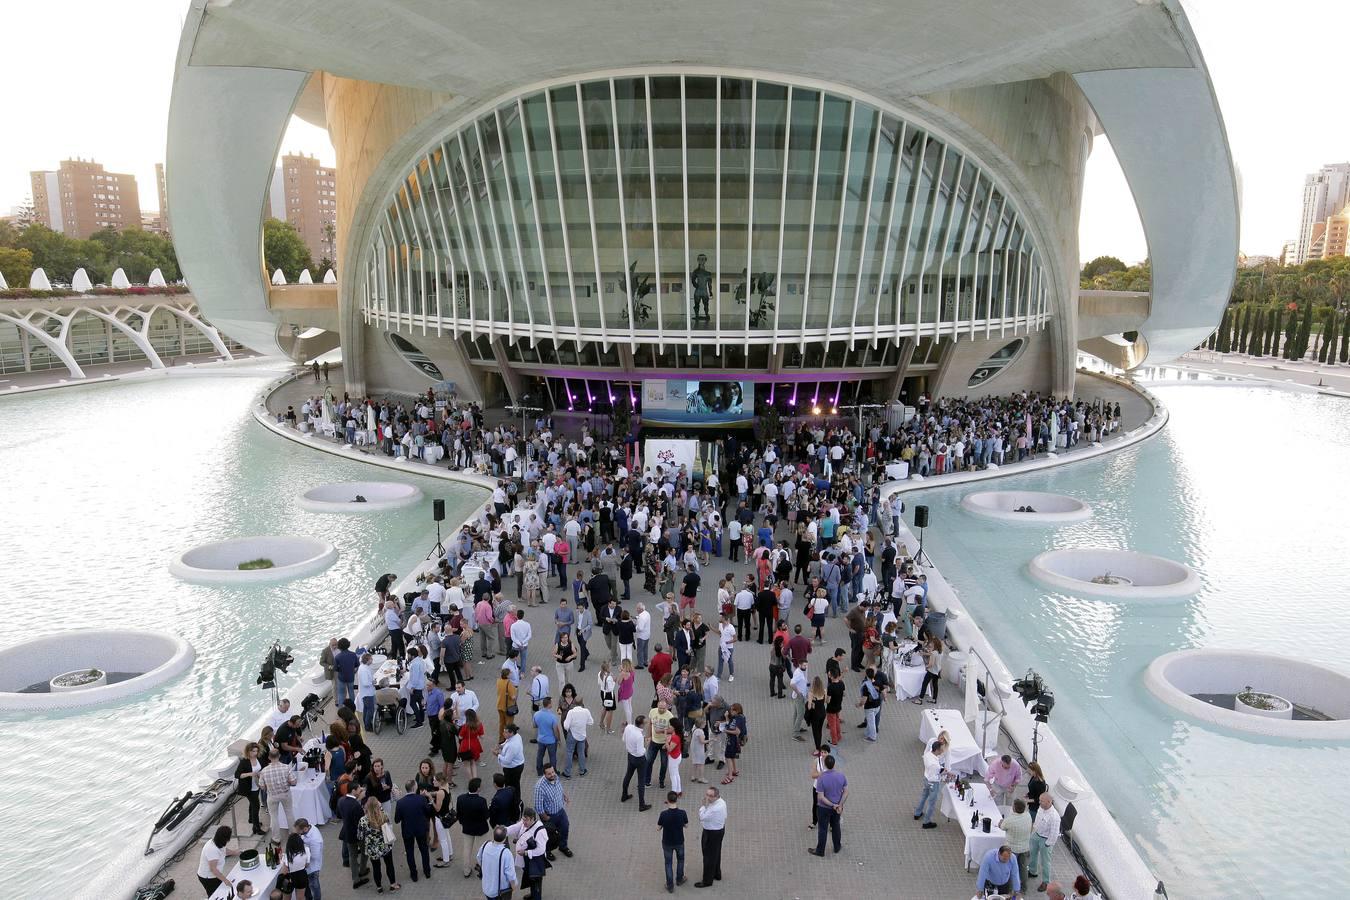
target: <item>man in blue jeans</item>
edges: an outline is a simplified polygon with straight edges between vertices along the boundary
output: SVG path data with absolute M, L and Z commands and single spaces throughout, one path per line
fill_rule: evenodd
M 355 708 L 356 702 L 356 687 L 355 682 L 357 670 L 360 665 L 360 658 L 350 648 L 349 638 L 339 638 L 333 664 L 335 676 L 335 702 L 339 706 L 349 703 Z
M 925 788 L 920 800 L 914 811 L 914 820 L 924 819 L 923 829 L 938 827 L 933 820 L 946 771 L 943 761 L 947 748 L 945 741 L 940 738 L 934 741 L 925 751 L 923 757 Z
M 688 823 L 688 817 L 686 812 L 678 808 L 679 795 L 671 790 L 667 795 L 666 809 L 659 816 L 657 825 L 661 832 L 661 841 L 665 867 L 666 889 L 668 893 L 673 893 L 676 885 L 682 885 L 687 881 L 684 873 L 685 859 L 684 830 Z
M 536 772 L 543 777 L 545 769 L 545 755 L 548 759 L 548 765 L 556 767 L 557 761 L 558 745 L 562 739 L 561 724 L 556 714 L 552 709 L 552 697 L 544 696 L 539 701 L 540 708 L 533 716 L 537 732 Z
M 823 858 L 828 834 L 832 837 L 834 854 L 840 853 L 842 848 L 841 821 L 842 809 L 847 796 L 847 779 L 843 774 L 835 769 L 836 761 L 834 756 L 831 754 L 824 757 L 825 770 L 816 779 L 817 799 L 817 820 L 818 838 L 816 847 L 807 849 L 813 855 Z

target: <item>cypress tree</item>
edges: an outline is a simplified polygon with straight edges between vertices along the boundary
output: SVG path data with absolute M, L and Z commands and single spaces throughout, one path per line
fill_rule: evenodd
M 1347 314 L 1342 321 L 1340 339 L 1339 358 L 1339 362 L 1343 364 L 1350 361 L 1350 314 Z
M 1293 359 L 1293 353 L 1297 342 L 1298 308 L 1289 311 L 1284 331 L 1284 339 L 1282 357 L 1286 359 Z
M 1229 338 L 1231 326 L 1231 311 L 1226 307 L 1223 312 L 1221 319 L 1214 337 L 1214 342 L 1212 347 L 1220 353 L 1228 353 L 1230 349 L 1230 345 Z
M 1291 358 L 1295 360 L 1300 360 L 1306 357 L 1308 351 L 1311 331 L 1311 326 L 1313 315 L 1312 305 L 1310 301 L 1304 309 L 1295 342 L 1294 354 Z
M 1255 311 L 1255 322 L 1248 348 L 1249 355 L 1259 357 L 1263 355 L 1263 349 L 1265 334 L 1265 311 L 1259 309 Z
M 1337 332 L 1335 310 L 1330 308 L 1324 316 L 1319 342 L 1318 361 L 1323 364 L 1328 361 L 1329 354 L 1334 346 Z M 1334 354 L 1331 359 L 1334 363 Z
M 1279 336 L 1280 318 L 1280 311 L 1276 308 L 1269 310 L 1268 317 L 1267 338 L 1265 351 L 1265 355 L 1270 356 L 1275 356 Z
M 1250 310 L 1245 306 L 1239 309 L 1239 317 L 1236 335 L 1237 335 L 1234 348 L 1236 352 L 1245 352 L 1250 324 Z

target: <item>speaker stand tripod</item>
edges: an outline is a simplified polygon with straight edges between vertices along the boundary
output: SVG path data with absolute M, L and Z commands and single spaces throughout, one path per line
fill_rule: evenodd
M 430 560 L 433 556 L 442 557 L 446 555 L 446 550 L 442 542 L 441 523 L 438 519 L 436 523 L 437 531 L 437 542 L 428 554 L 425 560 Z
M 924 550 L 924 533 L 925 529 L 921 526 L 920 531 L 920 542 L 919 547 L 914 559 L 917 564 L 931 568 L 935 567 Z

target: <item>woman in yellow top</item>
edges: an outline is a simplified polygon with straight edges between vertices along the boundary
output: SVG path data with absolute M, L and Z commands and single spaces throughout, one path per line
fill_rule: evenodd
M 518 690 L 517 686 L 511 682 L 509 669 L 503 668 L 500 673 L 499 679 L 497 683 L 497 701 L 496 706 L 499 718 L 498 743 L 505 742 L 506 726 L 513 723 L 517 708 Z

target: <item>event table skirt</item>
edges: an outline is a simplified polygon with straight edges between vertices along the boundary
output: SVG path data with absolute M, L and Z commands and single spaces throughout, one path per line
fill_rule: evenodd
M 949 783 L 945 787 L 940 800 L 942 814 L 950 819 L 955 819 L 962 828 L 965 840 L 964 857 L 967 869 L 979 863 L 990 849 L 996 849 L 1004 843 L 1007 834 L 997 825 L 1002 821 L 1002 813 L 994 802 L 986 785 L 977 783 L 971 785 L 966 800 L 962 800 L 953 786 Z M 972 826 L 971 817 L 977 809 L 981 818 L 987 817 L 991 819 L 991 828 L 988 833 L 984 833 L 982 820 L 978 826 Z M 969 804 L 969 798 L 973 794 L 975 801 L 974 809 Z
M 297 785 L 291 788 L 292 808 L 296 818 L 304 818 L 316 827 L 325 824 L 331 817 L 328 802 L 328 794 L 323 773 L 316 770 L 308 770 L 301 773 Z M 288 829 L 292 823 L 287 819 L 284 809 L 280 812 L 278 825 Z

